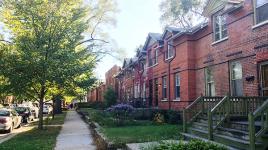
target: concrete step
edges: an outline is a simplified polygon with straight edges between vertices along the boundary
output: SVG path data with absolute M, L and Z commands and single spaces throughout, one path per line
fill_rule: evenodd
M 230 146 L 236 148 L 241 149 L 250 150 L 249 147 L 249 141 L 247 140 L 242 139 L 229 136 L 215 133 L 213 136 L 214 141 Z M 256 146 L 256 149 L 264 149 L 263 144 L 260 142 L 255 142 Z
M 228 127 L 230 128 L 239 130 L 248 132 L 248 128 L 249 124 L 248 121 L 230 121 L 232 122 L 228 123 Z M 261 129 L 261 122 L 257 121 L 255 123 L 255 130 L 257 131 Z
M 192 127 L 190 128 L 189 129 L 189 133 L 200 137 L 205 138 L 207 139 L 208 137 L 208 131 L 206 130 L 201 129 Z
M 222 144 L 217 142 L 208 140 L 208 139 L 197 136 L 192 134 L 186 133 L 181 133 L 183 136 L 185 140 L 189 140 L 196 139 L 201 140 L 206 142 L 210 142 L 218 145 L 226 147 L 228 150 L 238 150 L 240 149 L 236 149 L 236 148 L 225 145 Z
M 226 128 L 220 127 L 215 131 L 215 133 L 228 136 L 241 139 L 245 140 L 249 140 L 249 137 L 248 132 L 241 130 L 234 129 L 230 128 Z

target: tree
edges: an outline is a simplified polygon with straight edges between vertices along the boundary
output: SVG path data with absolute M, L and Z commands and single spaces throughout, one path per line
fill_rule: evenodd
M 8 29 L 11 35 L 9 40 L 2 39 L 3 51 L 7 53 L 5 57 L 0 59 L 2 63 L 0 67 L 4 69 L 0 73 L 8 80 L 9 88 L 13 95 L 24 95 L 31 99 L 39 101 L 40 110 L 39 113 L 39 129 L 43 129 L 43 104 L 44 100 L 53 97 L 53 94 L 57 93 L 66 93 L 70 91 L 74 91 L 78 88 L 84 89 L 85 86 L 81 83 L 91 83 L 93 79 L 93 70 L 98 59 L 102 51 L 98 54 L 98 50 L 103 48 L 108 42 L 101 38 L 102 33 L 101 26 L 114 22 L 113 17 L 115 10 L 115 3 L 110 0 L 101 0 L 91 1 L 75 0 L 2 0 L 0 12 L 1 16 L 1 20 Z M 59 90 L 55 93 L 55 89 Z
M 116 97 L 116 92 L 110 87 L 108 87 L 104 94 L 104 98 L 106 107 L 109 107 L 115 104 L 116 104 L 117 96 Z
M 175 26 L 180 27 L 186 28 L 191 27 L 195 24 L 205 19 L 202 15 L 203 8 L 205 4 L 206 0 L 162 0 L 159 7 L 162 12 L 160 19 L 164 26 L 171 25 Z

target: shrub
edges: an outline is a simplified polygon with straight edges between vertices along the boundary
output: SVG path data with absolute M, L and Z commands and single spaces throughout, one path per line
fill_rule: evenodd
M 155 114 L 154 118 L 154 122 L 156 122 L 158 124 L 166 123 L 165 122 L 164 116 L 160 113 L 156 113 L 158 114 Z
M 181 122 L 181 112 L 172 110 L 167 110 L 166 117 L 167 118 L 165 118 L 167 123 L 173 124 L 177 124 Z
M 87 108 L 100 109 L 104 109 L 105 108 L 105 104 L 102 102 L 84 102 L 82 103 L 77 103 L 76 106 L 78 109 L 83 108 Z
M 165 142 L 167 143 L 161 143 L 158 145 L 150 145 L 152 146 L 141 148 L 144 150 L 227 150 L 227 148 L 210 142 L 206 142 L 198 140 L 193 140 L 187 143 L 180 142 L 178 143 L 171 143 Z
M 108 88 L 104 94 L 104 98 L 106 107 L 109 107 L 115 104 L 116 104 L 116 102 L 117 96 L 115 91 L 110 87 L 108 87 Z
M 131 118 L 130 119 L 130 114 L 134 112 L 135 108 L 133 106 L 126 104 L 118 104 L 113 106 L 112 106 L 107 109 L 106 111 L 111 113 L 115 119 L 117 125 L 120 126 L 125 124 L 123 123 L 127 120 L 130 120 Z
M 156 114 L 160 114 L 164 116 L 164 119 L 166 123 L 175 124 L 177 124 L 181 122 L 181 113 L 180 111 L 170 110 L 166 110 L 151 108 L 138 108 L 133 114 L 134 119 L 139 120 L 151 120 L 151 121 L 155 120 L 155 118 Z

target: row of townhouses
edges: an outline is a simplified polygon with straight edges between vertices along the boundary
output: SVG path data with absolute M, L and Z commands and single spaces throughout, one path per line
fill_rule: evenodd
M 239 149 L 252 150 L 263 150 L 268 148 L 268 114 L 267 116 L 268 109 L 268 0 L 209 0 L 204 10 L 203 15 L 208 18 L 208 21 L 190 28 L 182 28 L 166 27 L 162 34 L 154 33 L 149 33 L 143 47 L 139 49 L 134 57 L 129 59 L 125 59 L 121 68 L 109 75 L 108 80 L 115 82 L 118 86 L 113 87 L 118 96 L 118 101 L 130 103 L 137 106 L 143 106 L 177 110 L 182 112 L 183 131 L 182 135 L 187 139 L 198 138 L 210 140 Z
M 189 28 L 184 28 L 166 27 L 163 33 L 149 33 L 147 38 L 142 48 L 138 49 L 136 55 L 132 58 L 126 58 L 121 68 L 116 66 L 106 73 L 106 88 L 111 85 L 117 93 L 118 97 L 118 101 L 127 102 L 139 102 L 144 103 L 148 106 L 157 107 L 163 109 L 172 109 L 181 110 L 192 102 L 201 95 L 208 96 L 222 96 L 226 95 L 237 96 L 268 96 L 268 0 L 228 0 L 224 1 L 214 0 L 210 0 L 206 5 L 203 14 L 208 20 L 193 27 Z M 88 93 L 94 92 L 98 93 L 98 87 Z M 90 98 L 90 100 L 101 100 L 104 98 Z M 94 96 L 100 94 L 90 94 Z

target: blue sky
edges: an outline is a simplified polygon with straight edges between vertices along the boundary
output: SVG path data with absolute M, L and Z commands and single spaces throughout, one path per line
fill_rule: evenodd
M 159 20 L 160 16 L 159 3 L 160 5 L 161 0 L 117 0 L 119 12 L 118 12 L 116 20 L 117 20 L 117 25 L 112 29 L 108 32 L 110 36 L 116 43 L 119 48 L 125 51 L 126 57 L 134 57 L 136 48 L 140 45 L 143 45 L 149 32 L 156 32 L 161 33 L 162 29 L 161 24 Z M 104 79 L 105 75 L 105 72 L 109 70 L 114 64 L 120 65 L 120 67 L 123 63 L 109 56 L 106 56 L 98 65 L 96 69 L 96 76 L 101 79 Z

